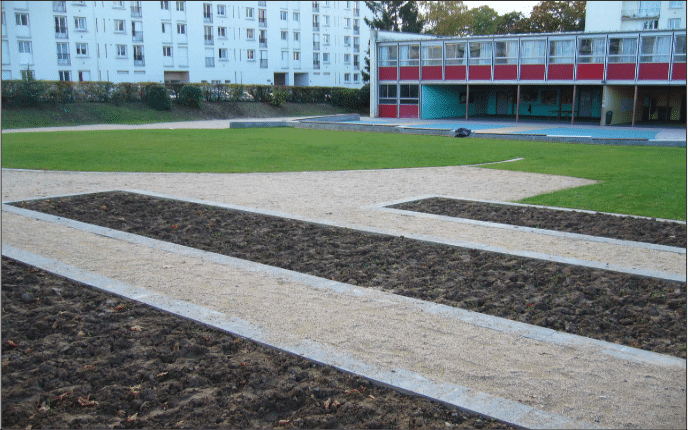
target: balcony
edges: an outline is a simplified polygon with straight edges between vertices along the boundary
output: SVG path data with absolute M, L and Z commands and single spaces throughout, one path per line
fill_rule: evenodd
M 315 12 L 319 12 L 319 3 L 317 2 L 313 2 L 312 7 L 312 11 Z
M 622 10 L 622 20 L 644 19 L 649 18 L 658 18 L 660 14 L 660 8 L 635 8 L 633 9 L 628 9 Z
M 141 31 L 133 31 L 132 34 L 132 41 L 135 42 L 143 42 L 143 32 Z
M 267 48 L 267 38 L 259 38 L 259 47 L 262 48 Z
M 142 8 L 139 6 L 131 6 L 131 17 L 141 17 L 142 15 Z
M 360 52 L 360 44 L 354 44 L 354 52 Z
M 203 22 L 206 23 L 213 23 L 213 15 L 211 14 L 205 14 L 204 12 Z
M 260 68 L 268 68 L 268 60 L 266 59 L 261 59 L 260 62 Z
M 315 51 L 319 51 L 320 49 L 320 42 L 318 42 L 314 41 L 313 44 L 313 50 Z
M 259 23 L 259 27 L 267 27 L 267 19 L 264 17 L 258 19 Z
M 354 66 L 353 64 L 355 70 L 360 70 L 360 63 L 356 62 L 354 62 Z
M 66 1 L 53 1 L 52 3 L 54 12 L 66 12 Z
M 322 64 L 318 61 L 314 61 L 313 64 L 313 69 L 320 69 L 320 64 Z
M 145 66 L 144 56 L 140 56 L 134 58 L 134 66 L 141 67 Z
M 70 54 L 58 54 L 57 59 L 57 64 L 61 66 L 67 66 L 71 65 L 71 63 Z
M 56 27 L 55 32 L 55 38 L 58 39 L 68 39 L 68 34 L 67 27 Z
M 353 27 L 354 33 L 355 35 L 359 35 L 360 33 L 360 28 L 359 26 L 355 26 Z
M 360 15 L 360 10 L 357 8 L 353 10 L 354 17 L 359 17 Z
M 313 31 L 320 31 L 320 27 L 318 23 L 314 23 L 313 26 Z
M 214 41 L 213 37 L 214 36 L 204 35 L 204 44 L 210 46 L 214 45 Z

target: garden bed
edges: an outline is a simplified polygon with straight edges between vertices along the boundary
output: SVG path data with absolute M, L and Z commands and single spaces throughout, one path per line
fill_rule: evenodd
M 686 224 L 652 219 L 610 215 L 611 214 L 558 210 L 541 207 L 507 205 L 448 198 L 430 198 L 388 206 L 391 208 L 495 223 L 582 234 L 617 239 L 686 248 Z
M 288 219 L 124 192 L 111 192 L 17 203 L 16 206 L 260 263 L 360 286 L 377 288 L 393 293 L 550 328 L 579 335 L 686 358 L 686 283 L 677 282 L 451 246 L 326 226 Z
M 309 360 L 266 347 L 211 327 L 47 273 L 34 267 L 2 258 L 2 422 L 4 428 L 391 428 L 514 428 L 502 422 L 447 407 L 439 403 L 373 385 L 367 380 Z

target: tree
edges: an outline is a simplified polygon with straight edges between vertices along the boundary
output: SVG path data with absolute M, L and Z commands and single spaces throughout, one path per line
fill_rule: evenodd
M 431 34 L 451 36 L 464 35 L 468 22 L 466 13 L 467 8 L 462 1 L 444 1 L 440 2 L 434 1 L 423 1 L 420 6 L 424 11 L 421 15 L 427 26 L 426 32 Z
M 530 28 L 528 19 L 520 12 L 513 11 L 499 16 L 497 20 L 495 34 L 512 34 L 525 33 L 529 32 L 529 28 Z
M 578 31 L 583 31 L 585 26 L 585 17 L 586 1 L 543 1 L 534 7 L 529 19 L 528 17 L 529 25 L 528 31 L 536 33 L 553 32 Z
M 496 33 L 497 26 L 497 22 L 499 15 L 497 12 L 488 6 L 482 6 L 470 9 L 468 12 L 469 15 L 468 20 L 468 34 L 473 35 L 490 35 Z
M 421 18 L 420 20 L 417 2 L 413 1 L 365 1 L 366 6 L 373 12 L 374 17 L 372 21 L 367 18 L 364 19 L 365 23 L 372 29 L 400 32 L 411 32 L 418 33 L 422 32 L 424 24 Z

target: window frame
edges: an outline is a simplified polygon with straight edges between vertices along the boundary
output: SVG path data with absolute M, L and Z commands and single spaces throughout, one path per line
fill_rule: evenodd
M 76 57 L 88 57 L 88 43 L 84 43 L 80 42 L 75 44 L 76 53 Z

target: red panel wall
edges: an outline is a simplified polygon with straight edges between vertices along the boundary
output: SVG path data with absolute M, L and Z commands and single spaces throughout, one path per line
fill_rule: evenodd
M 686 63 L 675 63 L 673 64 L 672 75 L 672 80 L 686 80 Z
M 422 80 L 442 80 L 442 66 L 422 66 Z
M 494 65 L 494 80 L 517 80 L 518 65 Z
M 399 117 L 402 118 L 418 118 L 418 105 L 407 105 L 402 104 L 400 107 Z
M 604 64 L 599 64 L 587 63 L 585 64 L 578 64 L 577 69 L 577 80 L 604 80 Z
M 395 67 L 379 67 L 378 76 L 379 74 L 379 80 L 397 80 L 397 68 Z
M 545 70 L 545 64 L 528 64 L 526 65 L 521 65 L 520 80 L 544 80 Z
M 491 67 L 493 66 L 487 65 L 470 65 L 469 68 L 469 80 L 491 80 Z
M 419 80 L 419 67 L 415 66 L 411 66 L 413 67 L 400 67 L 400 80 Z
M 574 74 L 574 64 L 551 64 L 548 67 L 547 80 L 573 80 Z
M 609 63 L 607 66 L 607 80 L 634 80 L 635 78 L 636 63 Z
M 395 105 L 379 105 L 378 108 L 378 115 L 379 117 L 388 118 L 396 118 L 397 116 L 397 106 Z
M 466 80 L 466 66 L 460 65 L 454 66 L 445 66 L 445 80 Z
M 639 67 L 639 80 L 669 80 L 669 63 L 641 63 Z

